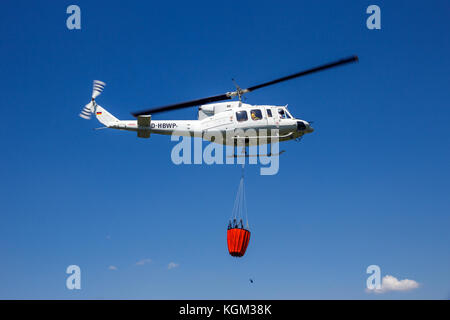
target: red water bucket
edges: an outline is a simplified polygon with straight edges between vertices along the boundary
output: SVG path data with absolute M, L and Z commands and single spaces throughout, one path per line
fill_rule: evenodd
M 242 228 L 229 228 L 227 231 L 227 239 L 229 254 L 234 257 L 241 257 L 245 254 L 250 238 L 250 231 Z

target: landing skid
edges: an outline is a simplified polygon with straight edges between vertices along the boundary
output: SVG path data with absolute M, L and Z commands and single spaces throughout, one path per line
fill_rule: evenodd
M 265 157 L 278 156 L 286 152 L 283 150 L 278 153 L 259 154 L 257 154 L 251 155 L 246 153 L 243 155 L 236 155 L 227 156 L 227 158 L 240 158 L 259 157 Z

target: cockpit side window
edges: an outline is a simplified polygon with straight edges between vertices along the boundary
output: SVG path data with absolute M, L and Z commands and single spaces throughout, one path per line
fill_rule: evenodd
M 262 113 L 260 109 L 253 109 L 250 111 L 251 119 L 256 121 L 257 120 L 261 120 L 262 118 Z
M 284 110 L 285 109 L 279 108 L 278 111 L 280 119 L 286 119 L 286 114 Z
M 267 109 L 267 111 L 266 109 L 268 117 L 272 117 L 272 113 L 271 109 Z
M 238 122 L 248 121 L 246 120 L 248 120 L 248 116 L 246 111 L 244 110 L 236 112 L 236 118 Z

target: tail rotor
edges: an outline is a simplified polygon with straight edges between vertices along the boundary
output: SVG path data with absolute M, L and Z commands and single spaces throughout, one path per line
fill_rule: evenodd
M 98 80 L 94 80 L 93 83 L 93 88 L 91 102 L 85 106 L 82 110 L 79 115 L 82 118 L 87 120 L 91 119 L 91 116 L 95 111 L 97 105 L 95 101 L 95 98 L 99 96 L 103 90 L 106 85 L 104 82 Z
M 98 80 L 94 80 L 93 82 L 93 86 L 92 99 L 93 100 L 100 95 L 106 85 L 104 82 Z

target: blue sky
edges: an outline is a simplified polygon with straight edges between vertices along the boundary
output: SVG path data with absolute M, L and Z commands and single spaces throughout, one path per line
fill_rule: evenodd
M 343 5 L 341 1 L 280 1 L 216 1 L 162 2 L 124 1 L 3 1 L 0 12 L 0 91 L 2 116 L 1 149 L 0 298 L 118 299 L 380 299 L 447 299 L 450 295 L 450 192 L 449 76 L 450 72 L 449 1 L 355 1 Z M 249 104 L 289 104 L 290 111 L 299 118 L 313 120 L 316 131 L 299 142 L 285 142 L 277 176 L 259 176 L 259 165 L 247 166 L 246 188 L 252 237 L 246 256 L 238 260 L 227 255 L 226 230 L 240 176 L 240 167 L 227 165 L 173 165 L 169 155 L 175 143 L 163 135 L 139 140 L 133 133 L 99 130 L 96 121 L 84 121 L 77 115 L 90 98 L 93 78 L 106 81 L 107 87 L 97 102 L 121 119 L 131 118 L 131 111 L 222 93 L 233 89 L 232 78 L 244 87 L 352 54 L 359 54 L 359 63 L 277 85 L 247 95 Z M 419 282 L 419 288 L 406 292 L 390 292 L 378 295 L 365 293 L 366 267 L 379 264 L 382 274 Z M 70 291 L 65 288 L 66 268 L 73 263 L 82 269 L 82 290 Z M 373 31 L 366 29 L 366 7 L 373 3 L 381 6 L 381 30 Z M 81 30 L 71 31 L 66 28 L 66 7 L 72 3 L 81 6 Z M 195 119 L 196 108 L 157 115 L 154 119 Z M 145 258 L 152 262 L 135 265 Z M 171 262 L 179 266 L 168 269 Z

